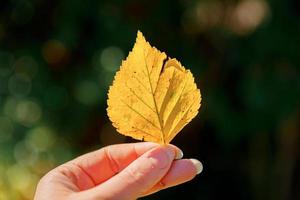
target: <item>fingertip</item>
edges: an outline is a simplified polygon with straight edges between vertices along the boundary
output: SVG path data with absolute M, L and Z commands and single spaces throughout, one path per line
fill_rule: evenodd
M 183 151 L 178 147 L 172 144 L 168 144 L 167 146 L 169 146 L 174 149 L 175 153 L 175 157 L 174 158 L 175 160 L 182 159 L 184 154 L 183 155 Z
M 203 166 L 201 162 L 199 160 L 195 159 L 189 159 L 193 164 L 196 170 L 196 174 L 200 174 L 203 170 Z
M 200 163 L 198 160 L 194 159 L 179 159 L 181 160 L 177 160 L 173 161 L 172 165 L 167 174 L 151 189 L 144 194 L 144 195 L 148 195 L 156 192 L 160 190 L 175 186 L 191 180 L 196 176 L 199 171 L 200 171 L 198 162 Z
M 183 153 L 181 149 L 178 150 L 180 151 L 177 151 L 175 159 L 182 159 L 184 154 Z
M 165 151 L 168 156 L 170 161 L 174 160 L 175 156 L 176 158 L 177 150 L 173 148 L 174 147 L 167 145 L 169 146 L 165 146 Z
M 168 145 L 161 145 L 157 147 L 152 149 L 145 154 L 146 158 L 150 159 L 157 167 L 162 169 L 168 166 L 169 168 L 172 162 L 175 158 L 177 150 L 172 146 Z

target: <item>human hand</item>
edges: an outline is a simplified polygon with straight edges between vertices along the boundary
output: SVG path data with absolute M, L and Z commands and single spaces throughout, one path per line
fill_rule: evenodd
M 44 176 L 38 184 L 34 200 L 66 200 L 95 200 L 105 199 L 108 200 L 129 200 L 148 195 L 163 189 L 177 185 L 190 180 L 202 171 L 202 165 L 198 160 L 192 159 L 181 159 L 183 155 L 181 150 L 172 145 L 161 145 L 149 142 L 142 142 L 138 143 L 122 144 L 108 146 L 98 150 L 81 156 L 54 169 Z

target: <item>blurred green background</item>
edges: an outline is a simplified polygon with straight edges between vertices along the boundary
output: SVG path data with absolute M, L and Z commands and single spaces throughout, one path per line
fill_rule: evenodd
M 107 90 L 119 65 L 131 49 L 135 40 L 137 29 L 141 30 L 151 43 L 171 57 L 175 57 L 193 72 L 203 97 L 202 106 L 197 117 L 174 139 L 173 143 L 182 149 L 187 157 L 195 157 L 203 162 L 204 170 L 202 174 L 190 182 L 143 199 L 180 199 L 184 196 L 189 199 L 211 200 L 223 198 L 236 199 L 275 200 L 300 199 L 300 75 L 299 71 L 300 59 L 300 3 L 296 0 L 168 0 L 161 1 L 115 0 L 47 0 L 0 0 L 0 200 L 23 200 L 32 199 L 36 184 L 41 176 L 54 167 L 83 153 L 111 144 L 135 141 L 116 133 L 106 115 L 106 106 Z

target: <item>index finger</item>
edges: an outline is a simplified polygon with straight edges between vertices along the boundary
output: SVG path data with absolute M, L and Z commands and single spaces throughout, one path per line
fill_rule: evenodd
M 97 185 L 107 180 L 124 169 L 133 161 L 142 155 L 146 152 L 160 145 L 159 144 L 150 142 L 141 142 L 137 143 L 120 144 L 108 146 L 98 150 L 81 156 L 69 162 L 76 165 L 81 168 L 84 173 L 85 173 L 91 178 L 95 185 Z M 177 147 L 173 146 L 176 152 L 181 151 Z

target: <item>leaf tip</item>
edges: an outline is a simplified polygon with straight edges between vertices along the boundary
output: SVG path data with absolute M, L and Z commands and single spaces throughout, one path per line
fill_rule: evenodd
M 146 40 L 143 34 L 140 30 L 138 30 L 137 35 L 136 41 L 137 40 L 138 41 L 145 40 L 146 42 Z

